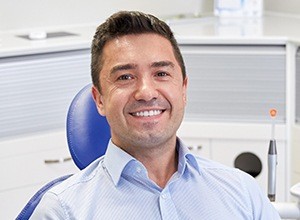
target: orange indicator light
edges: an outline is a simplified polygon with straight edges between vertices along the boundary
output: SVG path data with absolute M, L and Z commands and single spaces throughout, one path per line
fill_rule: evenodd
M 270 116 L 273 118 L 276 117 L 277 111 L 276 109 L 270 109 L 269 114 L 270 112 Z

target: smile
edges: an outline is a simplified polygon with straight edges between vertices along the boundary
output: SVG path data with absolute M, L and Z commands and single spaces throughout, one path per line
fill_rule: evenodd
M 158 115 L 162 113 L 164 111 L 162 110 L 151 110 L 147 111 L 143 111 L 132 113 L 133 116 L 144 117 L 149 117 Z

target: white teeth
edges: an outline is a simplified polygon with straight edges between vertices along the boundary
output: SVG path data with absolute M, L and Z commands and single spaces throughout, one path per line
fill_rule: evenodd
M 162 110 L 149 110 L 151 111 L 147 111 L 137 112 L 133 114 L 133 115 L 141 117 L 149 117 L 158 115 L 162 113 Z

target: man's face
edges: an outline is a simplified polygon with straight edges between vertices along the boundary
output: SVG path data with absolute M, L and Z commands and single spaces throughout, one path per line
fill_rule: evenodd
M 174 141 L 176 138 L 176 132 L 181 123 L 183 117 L 186 100 L 186 93 L 187 79 L 183 80 L 181 68 L 175 58 L 171 44 L 167 39 L 155 34 L 141 34 L 137 35 L 128 35 L 114 39 L 106 43 L 103 53 L 103 67 L 100 73 L 101 91 L 101 95 L 93 86 L 93 95 L 96 102 L 99 113 L 106 116 L 111 128 L 112 141 L 118 146 L 124 149 L 131 147 L 150 148 L 164 145 L 170 140 Z

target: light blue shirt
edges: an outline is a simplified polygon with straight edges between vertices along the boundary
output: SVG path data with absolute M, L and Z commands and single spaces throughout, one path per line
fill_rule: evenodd
M 178 138 L 177 148 L 179 155 L 178 171 L 172 177 L 163 189 L 149 179 L 145 167 L 137 160 L 110 142 L 105 156 L 98 159 L 85 169 L 47 192 L 33 214 L 32 219 L 87 219 L 122 220 L 126 219 L 145 220 L 186 220 L 191 219 L 196 220 L 200 219 L 245 220 L 249 219 L 266 220 L 280 219 L 278 214 L 266 197 L 261 191 L 254 178 L 243 172 L 191 154 Z

